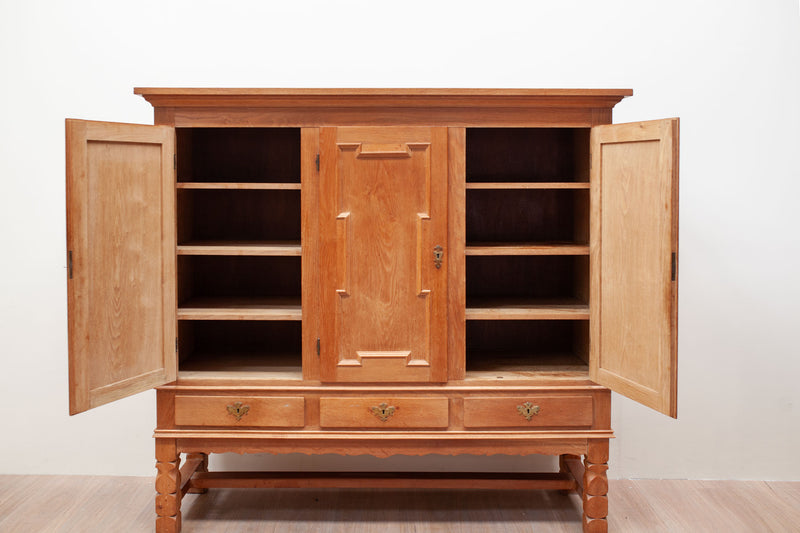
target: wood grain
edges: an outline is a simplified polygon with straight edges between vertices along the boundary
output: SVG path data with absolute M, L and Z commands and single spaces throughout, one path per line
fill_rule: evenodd
M 71 254 L 72 278 L 68 280 L 70 383 L 70 413 L 74 414 L 173 380 L 176 374 L 175 341 L 175 293 L 170 288 L 175 275 L 174 180 L 172 165 L 174 138 L 172 127 L 148 126 L 68 120 L 66 124 L 67 148 L 67 247 Z
M 322 291 L 321 378 L 325 381 L 446 381 L 447 364 L 446 353 L 447 249 L 441 270 L 433 267 L 434 245 L 447 246 L 447 130 L 438 128 L 339 128 L 330 132 L 324 129 L 321 138 L 320 223 L 322 267 L 320 271 Z M 397 159 L 394 148 L 399 145 L 407 146 L 403 157 Z M 373 146 L 366 158 L 360 157 L 366 146 Z M 388 145 L 392 150 L 378 149 Z
M 592 162 L 591 311 L 592 337 L 590 374 L 593 380 L 672 417 L 677 417 L 677 282 L 672 279 L 672 254 L 677 254 L 677 118 L 658 121 L 602 126 L 592 130 Z
M 448 400 L 444 398 L 389 397 L 376 396 L 365 398 L 350 398 L 324 397 L 320 398 L 320 426 L 324 428 L 372 428 L 395 429 L 420 428 L 443 428 L 448 426 Z M 383 420 L 374 414 L 373 409 L 383 404 L 393 408 L 393 414 L 388 418 Z
M 303 427 L 305 424 L 304 397 L 274 396 L 265 397 L 247 396 L 185 395 L 175 395 L 175 424 L 179 426 L 220 426 L 243 427 Z M 235 404 L 238 402 L 247 407 L 247 412 L 239 418 L 231 414 L 227 407 Z
M 578 533 L 582 529 L 580 496 L 556 491 L 514 491 L 472 489 L 465 483 L 466 490 L 366 489 L 331 490 L 327 489 L 213 489 L 203 496 L 187 495 L 182 502 L 184 531 L 256 533 L 290 528 L 295 533 L 351 533 L 356 526 L 361 533 L 407 533 L 412 530 L 445 533 L 485 533 L 501 527 L 507 533 Z M 797 504 L 800 482 L 661 480 L 609 480 L 609 492 L 613 494 L 607 528 L 618 533 L 673 533 L 677 531 L 744 533 L 759 531 L 793 531 L 800 522 L 800 508 Z M 153 530 L 153 478 L 98 476 L 32 476 L 4 475 L 0 477 L 0 530 L 17 532 L 106 531 L 148 532 Z
M 472 397 L 464 399 L 464 425 L 468 428 L 492 428 L 511 427 L 515 428 L 580 426 L 587 427 L 592 426 L 593 418 L 592 395 L 576 396 L 541 396 L 531 395 L 507 398 L 485 397 Z M 539 408 L 537 412 L 528 421 L 519 411 L 517 407 L 529 403 Z

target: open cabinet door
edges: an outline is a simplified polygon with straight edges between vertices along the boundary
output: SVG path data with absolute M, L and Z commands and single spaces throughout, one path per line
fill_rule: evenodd
M 175 217 L 175 203 L 173 158 L 175 138 L 174 129 L 169 127 L 66 120 L 66 172 L 70 415 L 173 381 L 176 375 Z
M 591 331 L 590 376 L 592 380 L 640 403 L 673 417 L 677 416 L 677 287 L 679 119 L 599 126 L 591 129 L 591 270 L 590 323 Z

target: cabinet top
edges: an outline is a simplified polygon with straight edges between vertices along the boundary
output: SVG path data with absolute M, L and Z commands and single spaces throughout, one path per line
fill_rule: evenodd
M 611 107 L 625 97 L 633 94 L 632 89 L 535 89 L 445 88 L 166 88 L 136 87 L 134 93 L 142 96 L 155 107 L 271 106 L 279 104 L 283 107 L 287 106 L 332 105 L 380 105 L 422 107 L 427 106 L 515 106 L 558 107 L 562 106 Z

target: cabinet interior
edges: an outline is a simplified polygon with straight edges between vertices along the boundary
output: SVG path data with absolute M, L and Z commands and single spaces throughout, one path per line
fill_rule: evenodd
M 466 379 L 495 379 L 529 377 L 540 375 L 586 376 L 588 369 L 589 333 L 589 128 L 466 128 L 466 141 L 465 282 L 466 288 Z
M 466 284 L 466 353 L 448 356 L 465 357 L 466 379 L 493 379 L 529 377 L 545 372 L 584 377 L 588 373 L 589 327 L 589 128 L 466 128 L 465 279 L 452 281 Z M 211 377 L 244 372 L 301 379 L 302 294 L 301 271 L 301 149 L 299 128 L 177 128 L 177 211 L 179 366 L 182 377 L 199 376 Z

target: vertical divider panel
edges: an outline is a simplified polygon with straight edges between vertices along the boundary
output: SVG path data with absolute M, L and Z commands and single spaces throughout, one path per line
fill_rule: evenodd
M 319 311 L 320 307 L 319 248 L 319 173 L 316 163 L 316 157 L 320 153 L 319 128 L 301 128 L 301 242 L 302 294 L 301 298 L 302 314 L 302 368 L 304 380 L 319 380 L 319 358 L 317 352 L 317 340 L 320 336 L 320 322 Z
M 466 296 L 465 272 L 466 268 L 465 246 L 466 234 L 466 128 L 448 128 L 448 237 L 449 259 L 447 263 L 448 271 L 448 364 L 449 380 L 464 380 L 466 373 L 466 322 L 465 318 Z

